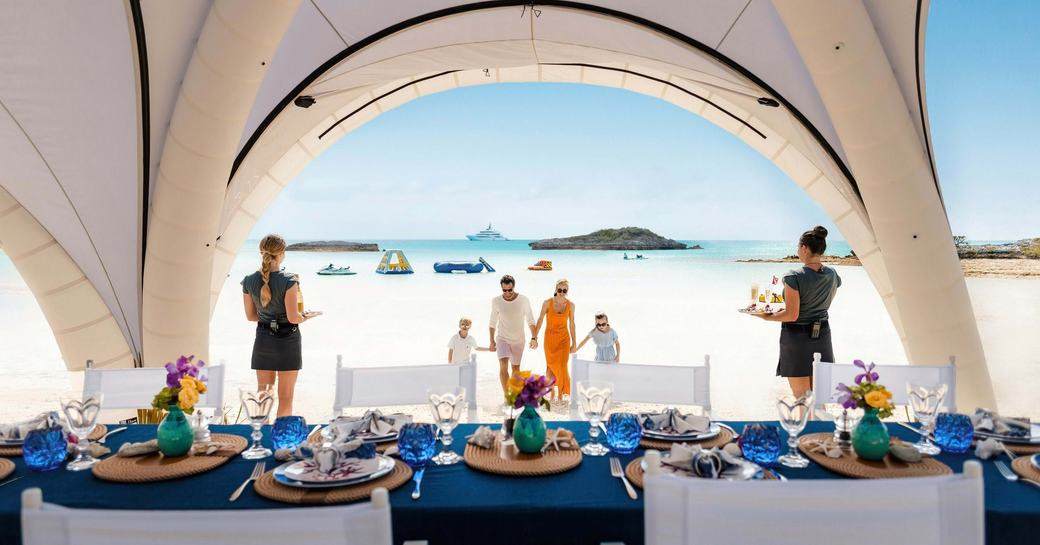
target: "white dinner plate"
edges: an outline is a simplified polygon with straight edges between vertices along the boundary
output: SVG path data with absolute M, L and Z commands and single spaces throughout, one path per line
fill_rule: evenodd
M 985 438 L 993 438 L 1006 443 L 1021 444 L 1040 444 L 1040 423 L 1032 423 L 1031 425 L 1030 436 L 1020 437 L 1014 437 L 982 431 L 974 431 L 975 435 Z
M 318 472 L 317 464 L 312 460 L 304 460 L 295 462 L 285 467 L 281 472 L 289 479 L 305 483 L 342 484 L 346 482 L 360 481 L 378 472 L 386 467 L 387 463 L 382 460 L 387 457 L 378 455 L 371 459 L 349 458 L 341 461 L 333 471 L 329 473 Z M 388 460 L 391 469 L 393 465 L 393 460 Z
M 275 470 L 273 475 L 276 481 L 281 484 L 292 487 L 308 489 L 317 489 L 332 488 L 356 485 L 371 481 L 382 477 L 391 472 L 394 466 L 392 458 L 381 462 L 381 466 L 379 470 L 367 476 L 359 478 L 336 482 L 316 483 L 303 482 L 292 479 L 286 476 L 283 469 L 293 462 L 284 464 Z
M 1035 454 L 1030 457 L 1031 462 L 1035 469 L 1040 470 L 1040 454 Z

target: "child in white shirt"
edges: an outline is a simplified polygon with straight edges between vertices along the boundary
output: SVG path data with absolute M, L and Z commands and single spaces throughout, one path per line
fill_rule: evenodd
M 472 325 L 470 318 L 462 317 L 459 322 L 459 329 L 458 333 L 452 336 L 448 344 L 448 362 L 452 364 L 464 364 L 469 362 L 472 350 L 483 351 L 489 351 L 489 348 L 478 346 L 477 341 L 471 336 L 467 334 Z

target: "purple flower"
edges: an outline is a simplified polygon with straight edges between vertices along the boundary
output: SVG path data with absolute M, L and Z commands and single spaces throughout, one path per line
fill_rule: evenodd
M 179 386 L 181 379 L 187 376 L 198 378 L 200 370 L 205 364 L 201 359 L 198 363 L 193 363 L 194 356 L 180 356 L 176 362 L 170 362 L 165 365 L 167 372 L 166 385 L 171 388 L 175 388 Z
M 854 360 L 854 365 L 864 370 L 864 373 L 858 374 L 856 375 L 854 380 L 857 385 L 861 384 L 865 381 L 869 383 L 872 383 L 877 381 L 879 377 L 878 373 L 872 371 L 875 367 L 875 363 L 866 364 L 861 360 Z
M 843 383 L 839 383 L 836 389 L 837 391 L 837 401 L 846 409 L 853 409 L 857 407 L 857 403 L 850 388 Z
M 543 376 L 529 377 L 525 382 L 523 389 L 521 390 L 514 403 L 514 408 L 518 409 L 527 406 L 537 407 L 541 399 L 550 392 L 552 387 L 555 383 L 555 379 L 550 380 Z
M 168 373 L 166 379 L 166 386 L 172 388 L 179 387 L 180 374 L 175 363 L 170 362 L 165 365 Z

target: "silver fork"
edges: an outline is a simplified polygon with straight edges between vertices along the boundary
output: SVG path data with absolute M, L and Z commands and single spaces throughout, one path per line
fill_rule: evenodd
M 266 463 L 261 461 L 256 464 L 249 478 L 248 478 L 233 492 L 228 500 L 232 502 L 236 501 L 249 483 L 259 478 L 264 472 L 266 467 Z
M 1006 480 L 1014 482 L 1016 481 L 1026 483 L 1038 488 L 1040 488 L 1040 482 L 1022 478 L 1012 470 L 1002 461 L 996 461 L 995 464 L 999 472 L 1003 475 Z
M 106 441 L 109 436 L 125 431 L 128 428 L 124 426 L 125 427 L 120 427 L 107 432 L 107 433 L 100 438 L 97 442 L 104 445 Z
M 612 476 L 621 480 L 625 486 L 628 494 L 631 499 L 636 500 L 637 496 L 636 492 L 625 476 L 619 458 L 614 457 L 610 459 L 610 467 Z

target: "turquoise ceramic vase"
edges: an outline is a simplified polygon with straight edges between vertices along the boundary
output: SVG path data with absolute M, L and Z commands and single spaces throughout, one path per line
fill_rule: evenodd
M 516 420 L 513 429 L 513 438 L 517 448 L 522 452 L 527 453 L 540 453 L 545 441 L 546 433 L 546 427 L 544 421 L 533 407 L 527 406 Z
M 852 447 L 856 454 L 861 458 L 874 461 L 882 460 L 889 451 L 890 436 L 886 426 L 878 419 L 878 409 L 867 409 L 863 417 L 852 433 Z
M 194 439 L 194 433 L 183 411 L 176 405 L 169 405 L 168 413 L 158 427 L 157 434 L 158 446 L 163 455 L 167 457 L 176 457 L 186 455 L 192 446 Z

